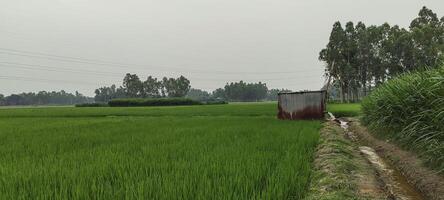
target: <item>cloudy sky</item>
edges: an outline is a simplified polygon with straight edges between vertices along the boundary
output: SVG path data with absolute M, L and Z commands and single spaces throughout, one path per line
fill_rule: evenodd
M 94 89 L 100 86 L 114 84 L 120 85 L 125 72 L 136 73 L 143 79 L 150 75 L 160 78 L 164 76 L 173 77 L 183 75 L 189 78 L 193 87 L 210 91 L 223 86 L 226 82 L 243 80 L 251 82 L 261 81 L 266 82 L 269 88 L 286 88 L 294 90 L 319 89 L 323 83 L 323 63 L 318 61 L 318 53 L 327 43 L 332 24 L 336 21 L 364 21 L 367 25 L 387 22 L 406 27 L 424 5 L 434 10 L 440 16 L 444 16 L 444 0 L 255 0 L 0 0 L 0 93 L 5 94 L 45 90 L 65 90 L 71 92 L 78 91 L 87 95 L 93 95 Z

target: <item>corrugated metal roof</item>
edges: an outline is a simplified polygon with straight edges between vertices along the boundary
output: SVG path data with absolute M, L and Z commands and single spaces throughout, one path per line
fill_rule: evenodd
M 321 90 L 317 91 L 306 91 L 290 92 L 282 92 L 278 93 L 278 95 L 283 94 L 296 94 L 311 93 L 323 93 L 327 91 L 325 90 Z

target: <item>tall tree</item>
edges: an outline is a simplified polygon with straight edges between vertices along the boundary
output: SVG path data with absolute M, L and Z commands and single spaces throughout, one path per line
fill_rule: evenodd
M 135 98 L 136 97 L 141 97 L 143 92 L 143 85 L 139 78 L 136 74 L 133 74 L 127 73 L 123 80 L 123 87 L 127 97 Z
M 143 82 L 143 88 L 142 97 L 156 98 L 161 96 L 161 92 L 162 84 L 161 82 L 156 79 L 158 78 L 153 78 L 152 76 L 148 76 L 147 78 L 148 79 Z
M 224 88 L 225 96 L 228 100 L 233 101 L 259 101 L 265 99 L 267 95 L 268 89 L 265 83 L 257 82 L 259 83 L 246 83 L 242 81 L 238 81 L 240 82 L 233 82 L 229 84 L 226 84 Z
M 360 21 L 355 27 L 352 22 L 348 22 L 344 30 L 339 22 L 334 23 L 330 36 L 329 41 L 325 48 L 320 51 L 319 59 L 326 63 L 325 75 L 330 79 L 337 84 L 340 91 L 341 100 L 357 100 L 361 91 L 366 95 L 368 90 L 401 73 L 424 68 L 433 68 L 444 62 L 444 17 L 440 18 L 432 11 L 424 6 L 419 13 L 418 17 L 411 22 L 409 30 L 396 26 L 391 26 L 387 23 L 377 26 L 372 25 L 367 27 Z
M 162 92 L 163 96 L 174 97 L 183 97 L 187 94 L 191 87 L 190 85 L 190 81 L 186 78 L 184 76 L 180 76 L 178 79 L 164 77 L 162 81 L 162 87 L 163 85 Z
M 218 99 L 225 100 L 226 98 L 225 90 L 223 88 L 219 88 L 215 90 L 212 93 L 212 97 L 216 99 Z
M 4 105 L 5 104 L 4 100 L 5 101 L 4 95 L 2 94 L 0 94 L 0 106 Z
M 187 94 L 186 97 L 194 100 L 201 101 L 207 101 L 211 98 L 209 93 L 206 91 L 205 91 L 198 89 L 191 88 Z
M 343 53 L 345 48 L 346 36 L 345 32 L 340 22 L 335 22 L 332 29 L 330 36 L 329 41 L 325 49 L 321 50 L 319 57 L 320 61 L 321 60 L 327 63 L 325 73 L 327 77 L 331 77 L 339 81 L 340 85 L 341 93 L 341 101 L 344 102 L 344 93 L 343 89 L 345 86 L 343 74 L 343 70 L 341 70 L 341 66 L 345 66 L 346 64 Z
M 444 25 L 443 21 L 440 21 L 436 14 L 431 10 L 424 6 L 420 11 L 417 18 L 416 18 L 411 22 L 410 27 L 411 32 L 414 45 L 416 50 L 415 55 L 418 67 L 434 67 L 442 62 L 442 53 L 444 50 Z

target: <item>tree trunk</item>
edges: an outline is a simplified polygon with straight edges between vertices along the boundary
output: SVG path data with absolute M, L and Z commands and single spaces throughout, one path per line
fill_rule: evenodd
M 342 91 L 340 92 L 341 94 L 341 103 L 344 103 L 345 101 L 345 96 L 344 92 L 345 94 L 343 83 L 340 83 L 340 87 L 338 88 Z

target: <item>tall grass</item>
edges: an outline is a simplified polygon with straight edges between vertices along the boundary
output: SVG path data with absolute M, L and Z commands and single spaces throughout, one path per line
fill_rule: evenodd
M 444 170 L 444 66 L 438 69 L 407 74 L 391 80 L 379 87 L 368 96 L 362 103 L 363 121 L 372 129 L 382 133 L 400 143 L 406 148 L 416 151 L 430 164 L 440 170 Z
M 319 121 L 278 121 L 275 116 L 276 107 L 265 104 L 246 104 L 244 105 L 230 105 L 148 108 L 63 108 L 13 109 L 1 110 L 0 129 L 0 199 L 300 199 L 305 194 L 309 180 L 313 153 L 319 136 L 318 132 L 321 125 Z

